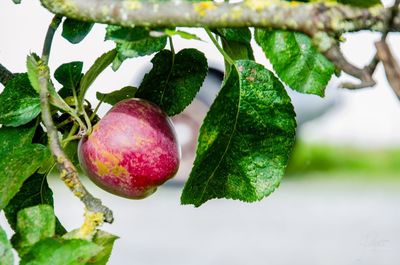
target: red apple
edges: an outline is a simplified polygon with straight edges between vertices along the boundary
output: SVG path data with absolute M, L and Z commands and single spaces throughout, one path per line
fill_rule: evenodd
M 91 134 L 81 140 L 78 149 L 79 160 L 82 168 L 94 183 L 105 190 L 117 195 L 128 198 L 137 199 L 143 198 L 155 192 L 158 186 L 175 175 L 179 167 L 180 153 L 174 129 L 168 116 L 157 106 L 145 100 L 139 99 L 127 99 L 118 103 L 94 126 Z

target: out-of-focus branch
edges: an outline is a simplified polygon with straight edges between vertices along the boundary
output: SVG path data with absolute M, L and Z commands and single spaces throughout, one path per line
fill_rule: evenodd
M 4 85 L 5 86 L 8 82 L 8 81 L 12 79 L 14 75 L 6 68 L 0 63 L 0 83 Z
M 400 68 L 397 62 L 393 56 L 387 43 L 383 40 L 380 41 L 375 43 L 375 45 L 377 49 L 377 53 L 378 57 L 383 64 L 388 82 L 396 94 L 399 99 L 400 97 Z
M 364 30 L 382 31 L 385 17 L 388 10 L 380 7 L 366 8 L 361 8 L 333 3 L 294 3 L 272 0 L 248 0 L 238 3 L 195 2 L 173 0 L 156 2 L 132 0 L 41 0 L 42 4 L 51 12 L 81 20 L 101 23 L 114 24 L 131 27 L 136 26 L 167 27 L 183 26 L 188 27 L 247 27 L 245 26 L 285 29 L 304 32 L 310 34 L 318 32 L 339 33 Z M 392 30 L 400 31 L 400 17 L 395 17 Z

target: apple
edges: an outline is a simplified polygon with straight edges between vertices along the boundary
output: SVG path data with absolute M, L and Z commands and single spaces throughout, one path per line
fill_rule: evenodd
M 180 151 L 172 123 L 167 115 L 157 106 L 145 100 L 133 98 L 119 102 L 94 126 L 91 134 L 81 139 L 78 148 L 78 156 L 80 164 L 83 170 L 94 183 L 103 189 L 118 196 L 134 199 L 140 199 L 148 196 L 156 191 L 157 187 L 175 175 L 179 167 Z

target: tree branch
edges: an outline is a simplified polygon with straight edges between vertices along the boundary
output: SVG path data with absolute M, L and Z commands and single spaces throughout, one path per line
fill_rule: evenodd
M 207 27 L 211 28 L 220 27 L 261 27 L 299 31 L 312 35 L 318 32 L 339 33 L 366 30 L 383 31 L 385 18 L 388 10 L 380 7 L 366 8 L 360 8 L 333 3 L 293 3 L 282 1 L 246 0 L 237 4 L 206 2 L 194 2 L 174 0 L 154 3 L 149 1 L 126 0 L 41 0 L 42 4 L 49 10 L 54 13 L 85 21 L 120 25 L 130 27 L 136 26 L 169 27 L 175 26 L 186 27 Z M 391 30 L 400 31 L 400 17 L 396 16 Z
M 5 86 L 14 76 L 10 71 L 1 64 L 0 65 L 0 83 L 4 85 Z

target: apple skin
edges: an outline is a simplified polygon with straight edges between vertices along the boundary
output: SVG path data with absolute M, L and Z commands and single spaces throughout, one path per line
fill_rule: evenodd
M 78 157 L 83 170 L 95 184 L 107 191 L 116 195 L 132 199 L 140 199 L 148 196 L 156 191 L 157 187 L 175 175 L 179 167 L 180 151 L 173 126 L 168 116 L 157 106 L 145 100 L 135 98 L 124 100 L 118 103 L 95 125 L 91 134 L 80 141 L 78 148 Z

